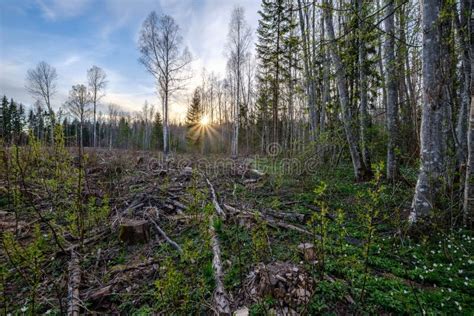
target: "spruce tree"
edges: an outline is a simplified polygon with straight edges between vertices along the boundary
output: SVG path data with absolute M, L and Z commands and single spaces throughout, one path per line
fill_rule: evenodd
M 151 135 L 152 148 L 158 149 L 162 149 L 163 147 L 163 124 L 160 112 L 156 111 L 153 123 L 152 137 Z
M 289 75 L 290 70 L 286 65 L 285 58 L 288 54 L 288 51 L 294 48 L 292 45 L 288 45 L 291 31 L 295 26 L 291 18 L 291 11 L 286 1 L 282 0 L 262 0 L 259 23 L 257 31 L 258 40 L 256 45 L 257 55 L 259 62 L 259 72 L 258 79 L 261 83 L 266 82 L 270 87 L 270 92 L 267 98 L 271 105 L 272 128 L 271 137 L 273 142 L 278 142 L 279 136 L 279 112 L 282 105 L 281 86 L 284 81 Z
M 3 96 L 2 101 L 2 106 L 0 109 L 0 137 L 4 140 L 6 141 L 8 133 L 8 125 L 10 121 L 9 117 L 9 113 L 8 100 L 6 96 Z
M 11 139 L 11 120 L 10 109 L 8 100 L 5 95 L 2 99 L 1 111 L 2 113 L 1 120 L 1 135 L 3 139 L 6 143 L 9 143 Z
M 192 101 L 189 106 L 187 112 L 186 120 L 187 134 L 186 138 L 188 142 L 191 146 L 199 147 L 202 142 L 203 132 L 202 126 L 201 128 L 200 123 L 202 117 L 201 98 L 199 89 L 195 89 Z

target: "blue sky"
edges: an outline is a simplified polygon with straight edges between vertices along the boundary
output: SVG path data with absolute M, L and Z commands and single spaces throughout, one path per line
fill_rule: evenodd
M 239 5 L 245 8 L 247 20 L 254 31 L 256 29 L 260 0 L 0 0 L 0 93 L 26 104 L 32 104 L 32 100 L 24 88 L 26 71 L 43 60 L 54 66 L 58 73 L 58 91 L 53 103 L 57 109 L 66 99 L 69 89 L 74 84 L 86 82 L 86 72 L 93 64 L 102 67 L 107 73 L 109 83 L 103 103 L 114 102 L 127 111 L 139 111 L 146 99 L 160 109 L 154 86 L 153 80 L 138 61 L 137 39 L 140 27 L 147 14 L 153 10 L 173 16 L 180 26 L 184 42 L 193 55 L 193 77 L 187 85 L 188 89 L 175 98 L 170 110 L 172 116 L 178 118 L 183 116 L 185 107 L 184 103 L 191 90 L 201 81 L 201 71 L 204 67 L 209 71 L 224 74 L 226 62 L 224 52 L 230 14 L 233 7 Z

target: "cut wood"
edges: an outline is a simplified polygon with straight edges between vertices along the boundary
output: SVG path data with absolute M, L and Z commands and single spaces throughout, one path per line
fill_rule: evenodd
M 148 217 L 151 222 L 162 237 L 174 248 L 181 254 L 183 253 L 182 248 L 174 241 L 167 236 L 167 235 L 160 227 L 157 223 L 157 222 L 152 219 L 150 214 Z
M 298 250 L 302 253 L 305 260 L 305 261 L 310 262 L 310 263 L 315 261 L 316 259 L 316 250 L 313 243 L 302 243 L 298 245 Z
M 226 216 L 225 212 L 223 210 L 218 201 L 217 195 L 215 191 L 214 187 L 207 177 L 206 180 L 211 192 L 212 200 L 214 207 L 219 216 L 223 218 L 225 221 Z
M 214 293 L 214 303 L 216 308 L 219 315 L 222 314 L 229 315 L 231 312 L 230 303 L 222 281 L 223 275 L 223 271 L 221 259 L 221 254 L 219 241 L 216 234 L 214 227 L 214 216 L 210 216 L 210 225 L 209 229 L 210 233 L 213 256 L 212 266 L 214 271 L 214 275 L 216 286 Z
M 119 238 L 121 241 L 129 244 L 146 243 L 149 241 L 149 226 L 147 221 L 141 220 L 128 220 L 120 224 L 119 234 Z
M 68 292 L 68 309 L 67 314 L 70 316 L 80 316 L 80 295 L 79 288 L 81 280 L 81 272 L 79 262 L 79 258 L 77 254 L 74 250 L 71 250 L 71 258 L 69 264 L 69 269 Z

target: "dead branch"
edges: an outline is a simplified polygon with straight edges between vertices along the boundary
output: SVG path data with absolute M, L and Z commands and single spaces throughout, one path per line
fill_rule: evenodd
M 269 225 L 275 228 L 283 228 L 300 232 L 301 233 L 312 236 L 313 234 L 309 231 L 299 226 L 293 224 L 287 223 L 281 220 L 275 219 L 258 211 L 252 212 L 247 211 L 243 211 L 229 205 L 225 204 L 224 203 L 224 208 L 225 208 L 230 212 L 236 213 L 240 213 L 248 216 L 249 215 L 255 216 L 258 215 L 262 217 L 268 224 Z M 315 237 L 319 239 L 319 236 Z
M 183 253 L 183 251 L 181 247 L 174 241 L 167 236 L 166 234 L 160 227 L 151 217 L 151 216 L 147 214 L 148 219 L 154 224 L 154 226 L 161 236 L 174 248 L 181 254 Z
M 223 218 L 225 221 L 226 216 L 225 212 L 224 212 L 219 203 L 217 197 L 217 195 L 212 184 L 209 180 L 210 179 L 206 178 L 206 181 L 209 187 L 211 192 L 212 200 L 214 207 L 219 216 Z

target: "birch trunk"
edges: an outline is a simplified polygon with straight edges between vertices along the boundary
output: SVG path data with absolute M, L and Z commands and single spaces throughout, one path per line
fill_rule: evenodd
M 461 73 L 460 83 L 461 83 L 460 107 L 457 120 L 456 129 L 457 146 L 456 147 L 457 164 L 460 166 L 466 162 L 467 156 L 466 157 L 467 149 L 468 120 L 471 89 L 471 62 L 469 54 L 469 15 L 472 9 L 472 0 L 462 0 L 461 3 L 460 13 L 456 23 L 460 40 L 461 49 L 460 54 L 460 58 L 462 62 L 461 67 L 462 72 Z
M 367 180 L 370 176 L 367 171 L 366 167 L 363 162 L 359 146 L 356 132 L 353 126 L 351 110 L 350 109 L 348 89 L 346 79 L 346 72 L 340 56 L 338 55 L 335 37 L 331 8 L 332 0 L 324 0 L 324 16 L 328 37 L 330 55 L 336 70 L 336 76 L 337 86 L 339 94 L 340 104 L 342 115 L 342 120 L 349 148 L 353 166 L 356 181 L 362 181 Z
M 466 171 L 464 193 L 463 213 L 464 225 L 470 225 L 473 223 L 474 203 L 474 130 L 474 88 L 471 82 L 471 101 L 468 127 L 467 146 L 467 156 Z M 471 79 L 474 78 L 474 60 L 473 56 L 474 50 L 474 28 L 474 17 L 472 11 L 472 2 L 471 0 L 470 9 L 466 12 L 470 14 L 470 45 L 468 53 L 470 57 L 470 61 Z
M 358 62 L 360 87 L 360 126 L 361 148 L 363 161 L 367 169 L 371 170 L 371 162 L 369 148 L 368 149 L 369 144 L 368 129 L 370 125 L 370 117 L 367 110 L 368 104 L 368 90 L 366 70 L 364 65 L 366 58 L 366 51 L 364 35 L 366 31 L 364 22 L 363 21 L 365 17 L 364 13 L 363 2 L 362 0 L 358 0 L 358 10 L 359 20 L 358 24 L 359 32 L 359 58 Z
M 441 49 L 440 22 L 440 18 L 441 0 L 425 0 L 422 7 L 423 15 L 423 64 L 422 68 L 423 78 L 423 101 L 420 136 L 420 152 L 421 164 L 409 219 L 410 223 L 413 223 L 424 217 L 429 215 L 434 207 L 436 194 L 438 193 L 440 184 L 440 178 L 443 172 L 443 157 L 441 145 L 442 143 L 442 126 L 443 116 L 446 111 L 442 108 L 443 86 L 443 82 L 440 69 L 442 56 L 440 54 Z
M 314 142 L 318 123 L 317 120 L 317 113 L 315 101 L 315 90 L 313 80 L 314 82 L 311 64 L 311 60 L 309 50 L 309 44 L 308 33 L 309 27 L 305 22 L 306 18 L 303 14 L 303 5 L 301 0 L 298 0 L 298 7 L 300 27 L 302 40 L 303 52 L 303 58 L 305 81 L 304 79 L 307 96 L 307 104 L 310 116 L 310 125 L 311 131 L 310 136 L 310 140 Z
M 386 36 L 384 45 L 386 86 L 387 92 L 387 106 L 386 119 L 388 134 L 387 161 L 387 179 L 394 180 L 397 176 L 398 170 L 396 153 L 398 144 L 397 140 L 398 128 L 398 96 L 395 54 L 394 25 L 394 0 L 387 0 L 385 4 L 386 10 L 386 18 L 384 21 Z

